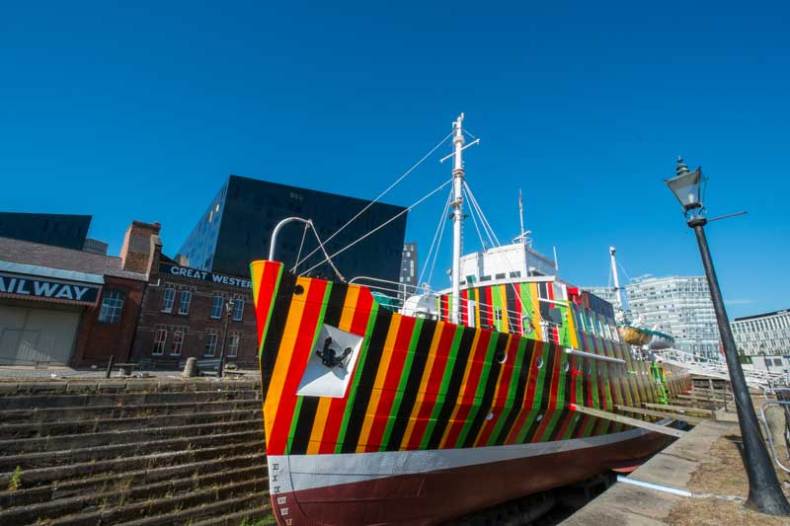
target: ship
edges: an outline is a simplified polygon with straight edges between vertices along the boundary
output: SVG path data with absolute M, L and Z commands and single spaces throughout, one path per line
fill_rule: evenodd
M 289 221 L 311 222 L 304 218 L 285 218 L 272 232 L 269 258 L 250 263 L 257 324 L 263 396 L 263 420 L 272 512 L 280 525 L 439 524 L 508 501 L 580 481 L 610 469 L 637 464 L 668 445 L 672 436 L 600 416 L 614 413 L 618 405 L 635 407 L 658 398 L 659 392 L 647 362 L 634 354 L 618 333 L 611 305 L 553 275 L 530 271 L 530 267 L 476 278 L 462 274 L 462 239 L 465 137 L 462 114 L 452 125 L 453 163 L 449 204 L 453 226 L 451 285 L 447 290 L 412 294 L 399 303 L 385 299 L 381 280 L 327 279 L 296 273 L 276 258 L 276 238 L 281 227 Z M 679 374 L 668 381 L 683 382 Z

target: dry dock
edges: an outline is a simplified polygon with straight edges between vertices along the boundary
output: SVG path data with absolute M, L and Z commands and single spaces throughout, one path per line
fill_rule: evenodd
M 716 525 L 790 525 L 789 519 L 769 516 L 745 509 L 743 503 L 748 492 L 747 482 L 738 447 L 740 439 L 737 422 L 704 421 L 683 437 L 655 456 L 627 477 L 629 481 L 620 481 L 562 523 L 566 526 L 633 525 Z M 784 485 L 785 493 L 790 494 L 790 476 L 780 471 L 779 476 Z

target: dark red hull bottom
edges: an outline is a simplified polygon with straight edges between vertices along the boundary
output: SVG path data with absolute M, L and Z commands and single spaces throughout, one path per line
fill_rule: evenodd
M 674 439 L 655 433 L 649 433 L 639 437 L 610 444 L 519 459 L 416 474 L 404 475 L 281 494 L 273 497 L 275 511 L 281 524 L 289 526 L 314 525 L 356 525 L 387 524 L 427 525 L 444 522 L 494 505 L 583 480 L 610 469 L 634 463 L 635 459 L 647 458 L 668 445 Z M 285 497 L 290 504 L 284 516 L 280 516 L 276 497 Z

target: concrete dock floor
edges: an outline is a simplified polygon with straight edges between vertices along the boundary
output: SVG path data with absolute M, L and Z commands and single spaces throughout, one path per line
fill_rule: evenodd
M 691 493 L 691 496 L 683 496 L 660 490 L 619 482 L 562 523 L 563 526 L 634 525 L 671 525 L 675 526 L 708 525 L 722 526 L 727 525 L 790 525 L 790 517 L 773 517 L 746 509 L 743 504 L 749 490 L 738 447 L 740 439 L 738 425 L 734 422 L 705 421 L 629 475 L 630 480 L 645 482 Z M 790 475 L 779 470 L 780 481 L 786 494 L 790 495 Z

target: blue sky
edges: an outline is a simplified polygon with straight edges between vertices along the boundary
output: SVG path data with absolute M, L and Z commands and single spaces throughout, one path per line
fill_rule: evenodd
M 467 153 L 467 177 L 501 239 L 518 234 L 517 189 L 524 189 L 528 227 L 534 231 L 536 247 L 548 253 L 557 245 L 563 278 L 579 284 L 607 284 L 609 244 L 617 245 L 621 262 L 630 276 L 702 273 L 695 243 L 662 179 L 672 175 L 676 156 L 682 153 L 693 168 L 700 163 L 710 179 L 707 204 L 712 215 L 747 209 L 748 216 L 713 224 L 707 229 L 731 316 L 789 307 L 790 214 L 785 201 L 790 193 L 790 41 L 786 24 L 790 8 L 783 2 L 569 2 L 402 2 L 343 4 L 288 2 L 159 2 L 133 7 L 104 2 L 17 2 L 5 7 L 0 22 L 0 210 L 93 214 L 92 236 L 109 241 L 116 253 L 129 220 L 161 221 L 166 253 L 175 252 L 229 172 L 371 199 L 442 137 L 458 112 L 465 111 L 467 126 L 483 143 Z M 450 175 L 434 156 L 385 200 L 408 205 Z M 428 202 L 410 217 L 407 235 L 427 250 L 443 196 Z

